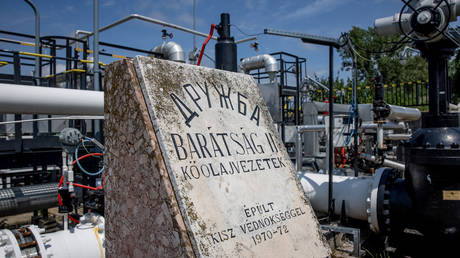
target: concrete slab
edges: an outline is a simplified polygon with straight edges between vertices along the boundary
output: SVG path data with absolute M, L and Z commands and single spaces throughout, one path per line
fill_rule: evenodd
M 155 197 L 142 192 L 155 190 L 166 197 L 162 199 L 167 207 L 161 214 L 172 222 L 172 228 L 163 227 L 153 228 L 148 224 L 156 221 L 155 216 L 145 218 L 146 229 L 166 235 L 165 230 L 177 235 L 180 254 L 208 257 L 327 257 L 331 252 L 322 240 L 316 218 L 297 180 L 294 169 L 256 85 L 251 76 L 137 56 L 133 61 L 149 117 L 142 111 L 135 109 L 142 101 L 139 96 L 122 87 L 138 87 L 136 78 L 114 90 L 114 85 L 126 80 L 121 70 L 117 73 L 112 66 L 106 76 L 106 136 L 107 161 L 111 186 L 107 191 L 106 213 L 110 213 L 107 229 L 107 241 L 118 244 L 108 244 L 107 253 L 121 255 L 129 253 L 109 250 L 119 249 L 117 233 L 122 234 L 126 230 L 112 223 L 116 229 L 110 230 L 110 218 L 114 218 L 116 213 L 131 213 L 134 217 L 144 213 L 134 214 L 134 210 L 163 208 Z M 138 218 L 130 218 L 134 225 L 141 224 Z M 187 251 L 188 243 L 193 247 L 193 254 Z M 127 204 L 132 201 L 143 203 L 142 208 L 137 204 Z M 174 208 L 181 210 L 179 216 L 175 216 Z M 129 184 L 133 188 L 143 187 L 137 192 L 129 188 Z M 147 154 L 161 151 L 161 156 Z M 124 123 L 137 125 L 125 128 Z M 155 252 L 145 256 L 158 256 Z M 122 210 L 129 206 L 129 212 Z M 125 174 L 130 166 L 132 170 Z M 172 243 L 173 238 L 165 242 Z

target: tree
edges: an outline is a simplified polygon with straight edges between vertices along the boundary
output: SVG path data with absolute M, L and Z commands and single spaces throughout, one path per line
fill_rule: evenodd
M 353 27 L 348 34 L 355 54 L 357 59 L 358 77 L 358 82 L 361 83 L 369 84 L 371 80 L 376 74 L 378 68 L 386 83 L 395 83 L 428 79 L 427 64 L 425 60 L 419 56 L 409 56 L 403 63 L 401 59 L 403 52 L 405 46 L 410 47 L 410 43 L 401 41 L 399 36 L 377 36 L 373 28 L 364 29 L 357 27 Z M 342 59 L 342 69 L 349 71 L 352 67 L 352 57 L 350 48 L 340 48 L 339 53 Z
M 460 101 L 460 55 L 460 51 L 457 51 L 457 53 L 454 59 L 452 59 L 449 63 L 449 74 L 451 79 L 452 95 L 452 103 L 459 103 Z

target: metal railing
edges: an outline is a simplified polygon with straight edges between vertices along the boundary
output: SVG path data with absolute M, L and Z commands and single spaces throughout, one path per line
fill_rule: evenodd
M 422 106 L 428 106 L 429 99 L 428 94 L 429 82 L 419 80 L 414 82 L 398 83 L 385 84 L 384 87 L 385 101 L 390 104 L 409 107 Z M 373 86 L 366 85 L 366 86 L 357 86 L 358 103 L 373 103 L 374 91 Z M 338 87 L 333 91 L 336 98 L 336 103 L 346 104 L 352 102 L 352 86 L 340 88 Z M 327 99 L 328 91 L 323 89 L 317 89 L 313 94 L 313 101 L 323 101 Z

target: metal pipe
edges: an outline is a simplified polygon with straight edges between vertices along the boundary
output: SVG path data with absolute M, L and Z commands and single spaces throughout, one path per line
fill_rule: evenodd
M 93 76 L 94 84 L 94 90 L 98 92 L 101 90 L 100 84 L 100 80 L 99 57 L 99 29 L 98 31 L 99 25 L 99 0 L 94 0 L 94 9 L 93 7 L 94 14 L 93 29 L 94 33 L 93 44 L 93 58 L 94 56 L 93 70 L 94 78 Z M 94 134 L 97 139 L 101 140 L 101 122 L 99 121 L 95 121 L 94 126 Z
M 58 200 L 57 196 L 58 190 L 58 183 L 46 183 L 48 184 L 33 185 L 21 187 L 17 187 L 5 189 L 0 189 L 0 216 L 6 216 L 29 212 L 36 210 L 49 208 L 58 206 Z
M 388 167 L 396 169 L 401 171 L 405 171 L 405 164 L 390 160 L 386 159 L 384 159 L 383 164 L 384 167 Z M 377 160 L 375 156 L 369 154 L 363 153 L 361 153 L 360 156 L 362 158 L 372 162 L 377 162 Z
M 329 48 L 329 131 L 328 135 L 329 139 L 328 150 L 328 168 L 329 180 L 328 208 L 329 222 L 333 221 L 332 220 L 334 207 L 333 200 L 333 178 L 334 160 L 333 156 L 334 152 L 334 136 L 333 132 L 334 128 L 334 101 L 333 94 L 334 90 L 333 79 L 333 48 L 332 44 Z
M 357 62 L 356 57 L 357 56 L 353 55 L 353 107 L 354 111 L 353 115 L 354 123 L 353 138 L 354 136 L 353 157 L 353 164 L 354 176 L 358 178 L 358 136 L 357 129 L 359 126 L 359 107 L 357 97 Z
M 50 117 L 33 119 L 17 120 L 12 121 L 0 122 L 0 125 L 13 124 L 20 123 L 35 122 L 42 121 L 61 120 L 95 120 L 104 119 L 104 116 L 60 116 L 58 117 Z
M 328 91 L 329 91 L 329 88 L 320 82 L 311 77 L 307 75 L 306 74 L 306 78 L 322 88 L 323 90 Z
M 186 62 L 185 53 L 180 45 L 172 41 L 166 42 L 168 43 L 163 42 L 163 44 L 156 47 L 152 49 L 152 52 L 162 53 L 164 57 L 169 60 L 184 63 Z
M 386 134 L 385 136 L 384 134 L 384 139 L 387 140 L 391 140 L 395 141 L 402 140 L 408 140 L 412 137 L 411 136 L 410 134 Z
M 117 21 L 102 28 L 97 31 L 102 32 L 109 29 L 128 21 L 134 19 L 142 20 L 143 21 L 152 23 L 176 29 L 196 35 L 207 38 L 209 34 L 207 34 L 190 29 L 184 27 L 169 23 L 159 20 L 144 16 L 137 14 L 132 14 L 128 16 Z M 93 35 L 95 33 L 93 32 L 84 37 L 85 38 L 86 38 Z M 212 39 L 217 40 L 217 37 L 213 36 Z M 95 31 L 98 29 L 94 30 Z
M 390 114 L 388 117 L 389 120 L 406 121 L 415 121 L 421 118 L 421 111 L 416 108 L 411 108 L 393 105 L 389 105 L 390 107 Z
M 33 10 L 35 15 L 35 53 L 39 55 L 40 49 L 40 14 L 38 10 L 34 4 L 29 0 L 25 0 L 25 2 L 29 4 Z M 40 85 L 40 59 L 37 55 L 35 58 L 35 65 L 34 76 L 37 81 L 37 85 Z
M 279 69 L 277 60 L 272 56 L 268 54 L 262 54 L 264 55 L 259 55 L 251 57 L 245 58 L 240 62 L 240 66 L 239 66 L 242 72 L 247 73 L 248 73 L 252 70 L 258 69 L 261 68 L 265 68 L 265 72 L 269 74 L 270 80 L 273 83 L 276 79 L 276 73 L 277 75 Z
M 374 186 L 375 178 L 371 176 L 367 177 L 355 177 L 337 176 L 333 176 L 334 182 L 334 192 L 333 197 L 336 201 L 337 205 L 333 211 L 333 214 L 340 215 L 342 208 L 342 204 L 344 204 L 347 217 L 365 221 L 367 221 L 370 216 L 370 212 L 368 213 L 370 194 Z M 324 213 L 328 212 L 327 202 L 328 198 L 328 175 L 315 173 L 298 173 L 298 176 L 305 193 L 307 196 L 314 210 L 318 212 Z
M 317 132 L 322 131 L 326 129 L 325 125 L 300 125 L 302 126 L 297 126 L 296 131 L 297 129 L 296 146 L 296 163 L 297 171 L 301 171 L 302 169 L 303 156 L 302 153 L 302 134 L 308 132 Z
M 398 129 L 406 129 L 405 125 L 393 123 L 392 122 L 388 122 L 382 125 L 383 129 L 387 130 Z M 358 128 L 362 130 L 373 129 L 377 129 L 377 127 L 378 127 L 376 123 L 364 123 Z
M 383 128 L 383 124 L 378 123 L 377 126 L 377 141 L 378 149 L 382 150 L 383 148 L 384 150 L 384 142 L 383 133 L 384 129 Z
M 297 126 L 297 130 L 299 133 L 312 132 L 318 132 L 323 131 L 327 128 L 326 127 L 325 125 L 299 125 L 301 126 Z
M 196 31 L 196 0 L 193 0 L 193 30 Z M 197 35 L 193 34 L 193 48 L 194 50 L 197 49 L 196 46 L 196 36 Z
M 238 44 L 253 40 L 257 40 L 258 39 L 257 36 L 253 36 L 239 40 L 235 41 L 235 44 Z
M 297 129 L 296 146 L 296 167 L 297 171 L 302 171 L 303 156 L 302 147 L 302 133 L 298 130 Z
M 33 86 L 29 86 L 13 84 L 0 84 L 0 113 L 29 114 L 43 114 L 66 115 L 104 115 L 104 93 L 97 91 L 55 88 Z

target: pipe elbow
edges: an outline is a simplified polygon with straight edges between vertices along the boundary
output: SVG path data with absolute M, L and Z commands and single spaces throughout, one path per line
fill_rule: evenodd
M 157 52 L 163 54 L 166 59 L 172 61 L 178 62 L 185 63 L 186 59 L 185 58 L 185 53 L 180 45 L 172 41 L 170 41 L 162 44 L 152 49 L 153 52 Z
M 265 73 L 266 71 L 269 75 L 271 80 L 273 81 L 276 76 L 276 74 L 278 71 L 278 64 L 275 58 L 272 56 L 268 54 L 262 54 L 264 55 L 260 55 L 243 59 L 240 64 L 240 70 L 245 73 L 249 73 L 249 71 L 262 68 L 265 68 Z

